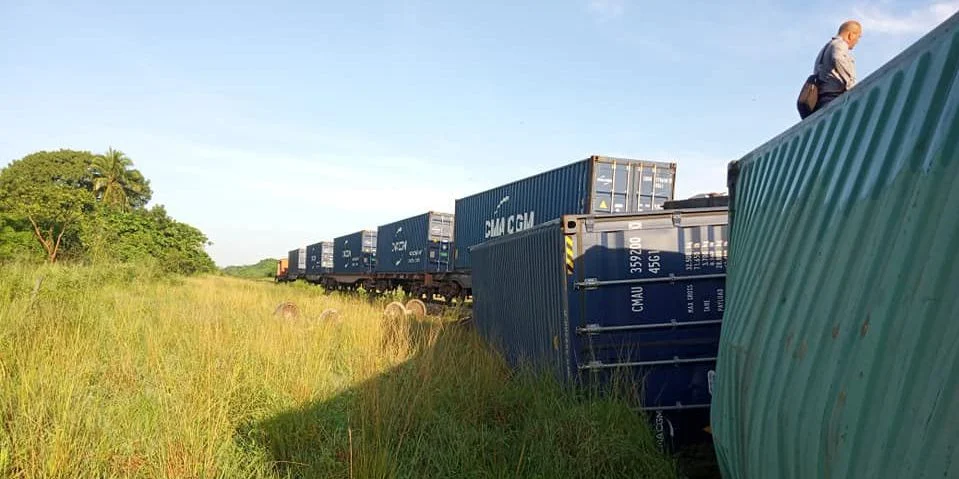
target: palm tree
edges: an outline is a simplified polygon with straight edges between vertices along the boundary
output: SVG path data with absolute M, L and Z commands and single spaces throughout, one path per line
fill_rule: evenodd
M 94 178 L 93 185 L 93 191 L 97 199 L 108 205 L 125 209 L 143 207 L 149 200 L 152 195 L 149 183 L 138 170 L 132 169 L 133 161 L 119 150 L 114 150 L 111 146 L 105 154 L 96 156 L 91 165 Z

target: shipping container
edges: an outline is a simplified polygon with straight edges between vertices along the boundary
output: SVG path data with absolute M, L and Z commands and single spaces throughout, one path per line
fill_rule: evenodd
M 334 259 L 333 272 L 338 273 L 365 274 L 373 272 L 376 264 L 377 238 L 377 231 L 363 230 L 352 234 L 339 237 L 334 239 Z
M 663 209 L 669 210 L 674 209 L 705 208 L 710 207 L 724 207 L 728 208 L 729 202 L 729 196 L 722 194 L 704 194 L 680 200 L 676 200 L 666 201 L 663 205 Z
M 288 257 L 288 271 L 287 275 L 289 279 L 297 279 L 305 274 L 306 264 L 306 248 L 299 248 L 289 251 Z
M 309 276 L 317 276 L 323 274 L 328 273 L 333 271 L 333 259 L 334 255 L 332 242 L 327 241 L 313 244 L 306 247 L 306 257 L 305 274 Z
M 959 185 L 959 76 L 959 16 L 954 16 L 831 104 L 729 166 L 731 233 L 729 294 L 721 341 L 712 414 L 717 454 L 725 478 L 878 478 L 959 477 L 959 366 Z
M 556 219 L 565 214 L 616 213 L 629 213 L 661 209 L 663 202 L 673 199 L 676 164 L 670 163 L 596 156 L 457 200 L 455 204 L 455 227 L 456 235 L 454 264 L 457 270 L 467 270 L 471 267 L 469 248 L 490 239 L 525 230 L 537 224 Z
M 452 269 L 451 257 L 453 241 L 453 215 L 448 213 L 430 212 L 378 227 L 377 235 L 377 263 L 376 272 L 381 273 L 406 273 L 447 272 Z
M 278 259 L 277 262 L 277 267 L 275 275 L 276 280 L 285 279 L 288 271 L 288 263 L 289 265 L 288 259 Z
M 473 317 L 478 332 L 504 354 L 510 365 L 551 371 L 561 382 L 604 385 L 616 372 L 642 384 L 641 405 L 676 434 L 672 439 L 681 444 L 705 439 L 721 322 L 725 304 L 727 213 L 725 207 L 623 215 L 566 216 L 508 236 L 496 238 L 473 248 Z

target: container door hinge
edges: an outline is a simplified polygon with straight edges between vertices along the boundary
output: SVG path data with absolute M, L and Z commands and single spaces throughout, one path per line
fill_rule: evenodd
M 682 220 L 682 214 L 678 212 L 674 212 L 672 216 L 672 221 L 674 226 L 681 226 Z

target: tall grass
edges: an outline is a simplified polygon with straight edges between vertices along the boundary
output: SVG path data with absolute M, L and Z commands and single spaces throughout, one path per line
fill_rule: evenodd
M 674 462 L 658 454 L 643 419 L 615 400 L 586 400 L 541 377 L 513 374 L 471 331 L 443 318 L 386 320 L 379 301 L 322 293 L 317 287 L 272 284 L 219 277 L 174 279 L 140 268 L 3 265 L 0 274 L 0 477 L 675 477 Z M 286 300 L 296 304 L 300 313 L 295 319 L 274 314 L 275 307 Z M 319 317 L 326 309 L 338 310 L 336 318 Z

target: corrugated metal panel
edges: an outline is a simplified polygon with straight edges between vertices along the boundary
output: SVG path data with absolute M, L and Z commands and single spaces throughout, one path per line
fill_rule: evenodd
M 375 267 L 376 257 L 377 231 L 364 230 L 352 234 L 334 238 L 334 259 L 333 272 L 338 273 L 371 273 Z
M 425 272 L 443 272 L 450 271 L 452 267 L 450 259 L 453 241 L 453 215 L 448 213 L 430 212 L 378 227 L 377 237 L 377 272 L 404 272 L 408 273 Z
M 732 229 L 728 307 L 724 323 L 712 420 L 722 469 L 728 478 L 851 478 L 959 477 L 959 462 L 953 456 L 959 444 L 956 428 L 959 423 L 959 265 L 959 153 L 959 93 L 956 88 L 959 63 L 959 19 L 956 15 L 828 107 L 731 165 Z
M 298 251 L 299 250 L 295 249 L 288 252 L 288 262 L 287 277 L 296 278 L 297 275 L 296 266 L 298 262 Z
M 710 403 L 710 391 L 725 301 L 724 288 L 727 210 L 721 208 L 607 216 L 569 216 L 510 236 L 498 238 L 473 248 L 474 321 L 480 333 L 500 349 L 513 366 L 526 363 L 550 370 L 563 381 L 606 383 L 615 373 L 628 374 L 643 382 L 642 403 L 671 423 L 680 443 L 704 438 Z
M 664 202 L 673 198 L 676 164 L 629 159 L 594 156 L 543 173 L 456 200 L 456 221 L 455 265 L 457 270 L 470 270 L 470 248 L 492 238 L 512 234 L 560 217 L 565 214 L 610 213 L 626 213 L 659 209 Z
M 288 256 L 288 272 L 287 276 L 293 279 L 295 279 L 301 275 L 305 274 L 306 264 L 305 265 L 306 255 L 306 248 L 300 248 L 289 251 Z
M 566 321 L 566 281 L 563 256 L 564 240 L 559 219 L 514 235 L 506 241 L 491 241 L 473 249 L 474 269 L 472 273 L 473 285 L 473 316 L 478 332 L 505 354 L 510 364 L 517 366 L 525 364 L 533 368 L 551 370 L 559 378 L 566 380 L 569 375 L 566 352 L 570 340 L 568 328 L 563 326 Z
M 328 273 L 332 271 L 333 247 L 333 242 L 325 241 L 306 246 L 306 256 L 307 260 L 306 265 L 305 274 L 312 276 Z

